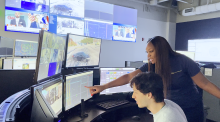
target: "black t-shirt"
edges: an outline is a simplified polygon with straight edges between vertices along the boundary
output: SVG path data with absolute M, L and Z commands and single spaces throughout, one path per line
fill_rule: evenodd
M 173 101 L 179 105 L 180 107 L 185 108 L 193 107 L 197 105 L 197 102 L 202 100 L 201 96 L 199 94 L 198 90 L 191 77 L 192 77 L 199 73 L 200 71 L 200 69 L 194 61 L 183 55 L 177 55 L 177 56 L 170 58 L 171 74 L 171 84 L 168 90 L 167 97 L 167 99 L 169 99 Z M 147 72 L 148 70 L 148 64 L 144 64 L 143 66 L 139 68 L 142 72 Z

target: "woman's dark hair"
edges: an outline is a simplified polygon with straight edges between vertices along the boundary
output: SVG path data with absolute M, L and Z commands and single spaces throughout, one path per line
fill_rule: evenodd
M 150 39 L 149 39 L 148 43 L 152 43 L 155 49 L 156 57 L 155 69 L 155 73 L 159 74 L 162 77 L 163 81 L 164 91 L 165 99 L 167 94 L 167 89 L 169 88 L 171 81 L 171 74 L 170 61 L 170 57 L 172 57 L 180 54 L 174 52 L 165 38 L 158 36 L 157 36 Z M 148 71 L 152 71 L 154 70 L 153 65 L 149 60 L 148 67 Z
M 141 93 L 146 94 L 151 92 L 153 97 L 154 97 L 155 101 L 155 102 L 159 103 L 157 102 L 162 102 L 164 101 L 163 84 L 162 78 L 157 74 L 153 72 L 142 72 L 144 73 L 140 73 L 133 78 L 130 82 L 130 86 L 133 87 L 134 83 L 136 88 L 136 89 L 140 91 Z

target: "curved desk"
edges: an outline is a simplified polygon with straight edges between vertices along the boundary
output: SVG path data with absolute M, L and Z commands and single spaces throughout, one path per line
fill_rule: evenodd
M 109 110 L 105 110 L 97 108 L 94 104 L 89 106 L 87 106 L 86 105 L 85 110 L 86 108 L 85 113 L 89 114 L 87 115 L 89 116 L 85 118 L 80 122 L 153 122 L 153 116 L 148 113 L 150 112 L 143 112 L 143 110 L 139 109 L 136 103 L 132 103 L 131 101 L 131 103 L 114 108 Z M 65 119 L 61 121 L 68 122 L 76 122 L 82 119 L 75 113 L 71 113 L 67 115 L 66 115 Z M 132 120 L 131 117 L 133 116 L 136 115 L 140 116 L 140 121 Z

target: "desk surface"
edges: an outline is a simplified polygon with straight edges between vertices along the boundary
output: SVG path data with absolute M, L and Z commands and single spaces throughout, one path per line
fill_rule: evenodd
M 99 109 L 94 105 L 86 107 L 85 113 L 89 114 L 87 115 L 89 116 L 85 118 L 80 122 L 147 122 L 153 122 L 153 116 L 151 115 L 147 112 L 141 112 L 141 110 L 137 107 L 136 103 L 131 103 L 118 107 L 108 110 Z M 67 115 L 66 119 L 63 121 L 68 122 L 75 122 L 81 120 L 81 118 L 76 114 L 72 113 L 72 114 Z M 131 120 L 131 117 L 135 115 L 137 115 L 141 117 L 141 120 L 139 121 Z

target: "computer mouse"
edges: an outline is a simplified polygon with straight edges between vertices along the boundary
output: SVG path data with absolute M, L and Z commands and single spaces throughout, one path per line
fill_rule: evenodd
M 138 116 L 132 116 L 132 120 L 140 121 L 141 118 Z

